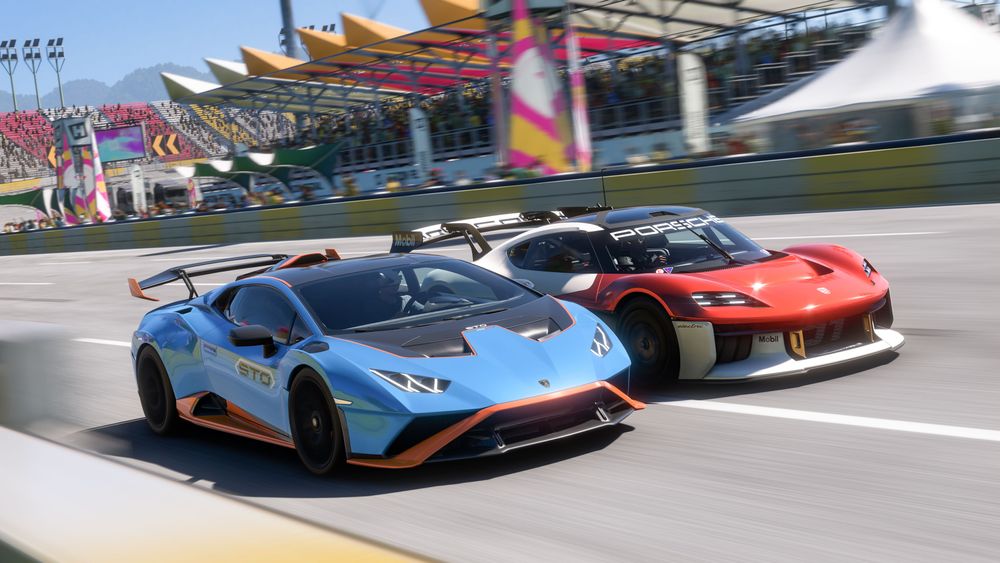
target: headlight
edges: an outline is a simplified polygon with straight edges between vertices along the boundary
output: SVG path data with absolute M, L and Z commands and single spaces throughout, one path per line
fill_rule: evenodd
M 876 271 L 871 263 L 867 259 L 863 259 L 862 264 L 863 269 L 867 277 L 871 277 L 872 273 Z
M 451 381 L 430 377 L 413 375 L 404 373 L 382 370 L 370 369 L 371 373 L 377 376 L 403 391 L 415 393 L 443 393 L 448 387 Z
M 691 295 L 696 304 L 703 307 L 716 306 L 734 306 L 763 307 L 767 305 L 754 298 L 738 292 L 699 292 Z
M 609 336 L 601 326 L 597 324 L 590 349 L 592 353 L 599 357 L 604 357 L 609 353 L 613 345 Z

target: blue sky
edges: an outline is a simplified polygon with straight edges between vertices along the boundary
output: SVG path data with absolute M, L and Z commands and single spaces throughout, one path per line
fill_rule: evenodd
M 0 0 L 0 39 L 17 38 L 19 47 L 25 38 L 39 37 L 43 46 L 48 38 L 63 36 L 67 62 L 62 72 L 63 81 L 81 78 L 92 78 L 112 84 L 134 69 L 166 62 L 192 66 L 207 72 L 202 57 L 240 60 L 238 46 L 245 45 L 278 52 L 278 33 L 281 25 L 280 0 L 171 0 L 159 1 L 137 0 Z M 369 17 L 378 4 L 383 4 L 375 19 L 408 29 L 421 29 L 428 25 L 418 0 L 292 0 L 295 24 L 299 26 L 335 23 L 340 27 L 339 13 L 343 11 Z M 18 94 L 34 93 L 30 71 L 21 63 L 14 74 Z M 44 95 L 56 86 L 55 73 L 44 60 L 39 75 L 39 88 Z M 0 70 L 0 89 L 9 89 L 6 74 Z

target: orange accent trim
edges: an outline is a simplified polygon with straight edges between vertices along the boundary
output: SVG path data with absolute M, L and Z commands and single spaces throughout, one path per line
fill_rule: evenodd
M 135 278 L 128 278 L 128 282 L 130 293 L 133 297 L 151 301 L 159 301 L 158 298 L 151 297 L 145 294 L 141 288 L 138 282 Z
M 325 254 L 328 260 L 340 260 L 342 259 L 337 250 L 333 248 L 325 248 Z
M 283 279 L 271 276 L 261 275 L 253 276 L 253 278 L 261 278 L 273 280 L 281 283 L 290 288 L 293 287 L 291 283 Z
M 328 261 L 327 255 L 317 253 L 305 253 L 303 254 L 296 255 L 288 259 L 274 270 L 288 269 L 286 268 L 310 266 Z M 298 263 L 308 259 L 312 259 L 316 261 L 301 265 Z
M 634 288 L 621 293 L 611 306 L 612 311 L 617 308 L 622 299 L 629 295 L 639 293 L 646 295 L 655 299 L 663 308 L 667 314 L 672 316 L 673 314 L 663 299 L 651 291 L 643 288 Z
M 208 428 L 277 445 L 294 449 L 294 445 L 291 440 L 257 421 L 251 414 L 227 400 L 227 415 L 214 415 L 206 417 L 194 416 L 193 411 L 198 401 L 209 393 L 201 392 L 176 401 L 177 410 L 180 417 L 194 424 Z
M 485 408 L 420 442 L 393 458 L 385 459 L 348 459 L 347 463 L 361 466 L 399 469 L 410 468 L 421 464 L 446 445 L 456 439 L 468 430 L 495 413 L 516 408 L 558 399 L 603 387 L 611 391 L 620 397 L 636 410 L 645 409 L 645 404 L 629 397 L 613 385 L 605 381 L 598 381 L 568 389 L 534 397 L 498 404 Z

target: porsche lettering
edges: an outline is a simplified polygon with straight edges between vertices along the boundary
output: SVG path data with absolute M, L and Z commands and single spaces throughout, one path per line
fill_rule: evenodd
M 687 228 L 699 228 L 708 226 L 713 223 L 724 223 L 724 221 L 711 214 L 685 219 L 680 219 L 666 222 L 634 227 L 611 232 L 610 235 L 615 241 L 630 237 L 642 237 L 683 230 Z

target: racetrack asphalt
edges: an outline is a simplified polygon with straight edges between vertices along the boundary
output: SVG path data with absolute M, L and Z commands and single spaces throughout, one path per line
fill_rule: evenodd
M 57 438 L 177 479 L 233 495 L 314 521 L 450 561 L 592 560 L 817 561 L 995 561 L 1000 559 L 1000 347 L 994 324 L 1000 319 L 998 248 L 1000 205 L 971 205 L 732 218 L 731 223 L 775 250 L 801 242 L 835 242 L 861 251 L 891 282 L 896 327 L 908 340 L 898 353 L 802 376 L 739 384 L 686 383 L 650 389 L 638 395 L 650 405 L 618 427 L 487 459 L 435 464 L 403 471 L 350 467 L 334 478 L 309 476 L 291 450 L 195 428 L 168 439 L 151 434 L 141 416 L 126 342 L 150 303 L 129 297 L 126 277 L 147 277 L 175 264 L 257 252 L 300 252 L 335 247 L 345 258 L 387 250 L 388 237 L 0 257 L 0 319 L 52 322 L 67 326 L 78 339 L 62 351 L 67 379 L 62 394 L 52 396 L 75 431 L 59 430 Z M 164 302 L 185 296 L 183 286 L 153 290 Z M 231 279 L 222 274 L 195 280 L 200 284 L 223 283 Z M 441 253 L 468 257 L 462 246 L 443 246 Z

